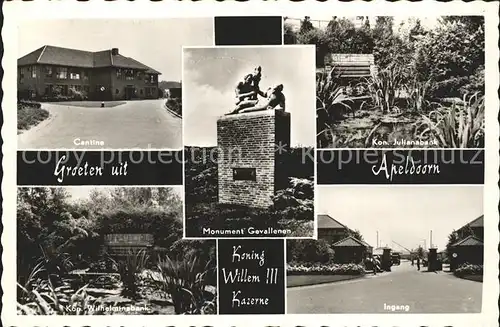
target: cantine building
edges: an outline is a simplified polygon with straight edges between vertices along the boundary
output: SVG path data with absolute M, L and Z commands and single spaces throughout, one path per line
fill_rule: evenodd
M 118 48 L 94 52 L 64 48 L 46 45 L 18 59 L 18 79 L 17 83 L 19 96 L 23 98 L 35 98 L 49 100 L 60 100 L 79 99 L 100 100 L 156 99 L 160 97 L 158 86 L 158 77 L 161 73 L 132 58 L 121 55 Z

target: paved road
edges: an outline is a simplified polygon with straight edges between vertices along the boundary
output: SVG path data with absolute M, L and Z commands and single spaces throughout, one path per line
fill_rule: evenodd
M 51 117 L 47 122 L 43 122 L 18 136 L 18 149 L 93 149 L 104 148 L 108 149 L 127 148 L 133 149 L 137 148 L 146 149 L 150 148 L 173 149 L 182 148 L 182 121 L 168 113 L 163 107 L 164 100 L 151 100 L 129 101 L 117 106 L 108 108 L 71 106 L 60 104 L 45 104 L 41 106 L 51 113 Z M 83 140 L 95 140 L 104 142 L 104 146 L 78 146 L 74 144 L 76 138 Z
M 395 305 L 409 305 L 409 313 L 476 313 L 481 311 L 482 289 L 482 283 L 460 279 L 447 272 L 434 273 L 419 271 L 408 262 L 402 262 L 401 266 L 394 267 L 392 272 L 380 274 L 350 281 L 310 286 L 289 288 L 287 290 L 288 313 L 393 313 L 384 308 L 384 303 L 388 306 Z

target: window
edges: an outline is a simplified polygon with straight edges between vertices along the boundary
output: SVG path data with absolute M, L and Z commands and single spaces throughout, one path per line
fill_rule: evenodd
M 137 72 L 136 78 L 137 80 L 141 80 L 143 77 L 143 73 L 139 71 L 140 72 Z
M 89 93 L 90 89 L 88 85 L 84 85 L 83 87 L 83 91 L 87 94 Z
M 22 83 L 24 82 L 24 77 L 25 71 L 24 67 L 20 67 L 19 70 L 19 82 Z
M 140 89 L 140 95 L 143 95 L 144 91 L 143 93 L 143 89 Z
M 45 69 L 45 76 L 48 78 L 52 78 L 53 76 L 53 70 L 51 66 L 46 66 Z
M 31 72 L 31 76 L 32 78 L 36 78 L 37 74 L 36 76 L 36 66 L 31 66 L 30 68 Z
M 80 72 L 78 71 L 71 71 L 70 74 L 70 79 L 73 80 L 79 80 L 80 78 Z
M 57 74 L 57 79 L 67 79 L 68 69 L 64 67 L 59 67 L 58 66 L 56 76 Z
M 133 80 L 134 78 L 134 71 L 132 69 L 129 69 L 125 70 L 125 76 L 126 80 Z
M 256 168 L 233 168 L 233 180 L 241 180 L 256 181 Z
M 122 71 L 119 67 L 116 71 L 116 75 L 117 79 L 121 79 L 122 75 Z
M 82 77 L 84 80 L 88 80 L 89 79 L 89 75 L 88 71 L 83 71 L 82 73 Z
M 147 87 L 145 88 L 146 96 L 151 96 L 152 95 L 151 88 Z
M 148 77 L 150 78 L 150 83 L 153 83 L 151 84 L 155 83 L 155 75 L 152 74 Z

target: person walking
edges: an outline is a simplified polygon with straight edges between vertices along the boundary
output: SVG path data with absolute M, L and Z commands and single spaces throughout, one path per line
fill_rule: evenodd
M 417 257 L 416 261 L 417 259 L 416 265 L 417 263 L 417 270 L 420 271 L 420 257 Z

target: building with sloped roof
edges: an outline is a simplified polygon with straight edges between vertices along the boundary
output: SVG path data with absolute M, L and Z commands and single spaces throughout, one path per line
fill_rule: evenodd
M 450 269 L 453 271 L 462 264 L 466 263 L 482 265 L 484 260 L 484 215 L 482 215 L 460 228 L 456 232 L 458 237 L 458 241 L 451 245 L 452 252 L 452 256 L 450 259 Z
M 363 261 L 368 255 L 371 255 L 372 247 L 365 242 L 357 239 L 352 236 L 349 236 L 333 244 L 332 247 L 335 251 L 334 261 L 337 263 L 359 263 Z
M 485 239 L 484 238 L 484 215 L 482 215 L 465 225 L 460 228 L 456 231 L 460 240 L 472 234 L 477 238 L 481 240 Z
M 17 81 L 19 96 L 23 98 L 33 98 L 51 100 L 84 99 L 104 101 L 105 100 L 154 99 L 159 98 L 158 79 L 160 72 L 134 59 L 120 54 L 118 48 L 94 52 L 46 45 L 18 59 L 18 77 Z

